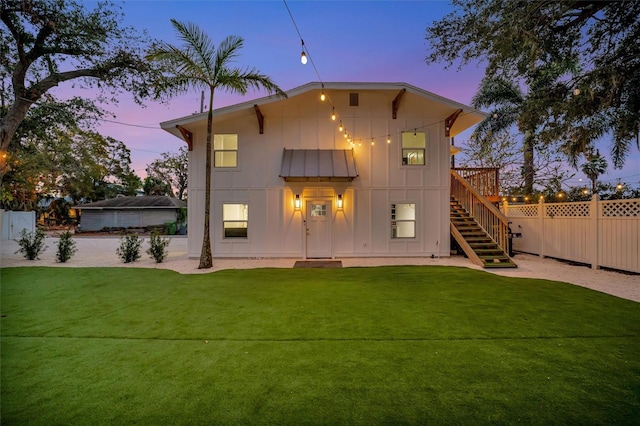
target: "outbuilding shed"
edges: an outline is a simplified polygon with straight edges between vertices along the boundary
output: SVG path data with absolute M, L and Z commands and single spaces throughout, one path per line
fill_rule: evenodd
M 176 198 L 164 196 L 144 196 L 138 197 L 133 196 L 129 197 L 119 197 L 86 204 L 78 205 L 73 208 L 80 210 L 80 230 L 85 232 L 92 231 L 99 231 L 105 228 L 128 228 L 162 226 L 167 222 L 176 222 L 180 208 L 186 207 L 186 203 Z

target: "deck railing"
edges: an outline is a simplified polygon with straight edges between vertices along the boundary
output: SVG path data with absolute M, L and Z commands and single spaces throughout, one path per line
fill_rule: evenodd
M 458 173 L 458 175 L 468 182 L 474 189 L 490 201 L 495 202 L 499 200 L 500 189 L 499 186 L 499 168 L 479 168 L 457 167 L 452 169 Z
M 509 227 L 507 217 L 500 212 L 494 205 L 481 194 L 455 170 L 451 170 L 451 194 L 467 211 L 487 233 L 507 254 L 508 252 Z

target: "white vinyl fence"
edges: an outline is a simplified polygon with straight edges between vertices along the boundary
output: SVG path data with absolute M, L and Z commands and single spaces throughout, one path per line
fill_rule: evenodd
M 509 205 L 506 201 L 503 205 L 503 212 L 509 218 L 511 231 L 515 234 L 521 233 L 521 238 L 513 238 L 513 250 L 538 255 L 542 257 L 549 257 L 589 264 L 595 269 L 602 267 L 640 273 L 640 199 L 614 200 L 601 201 L 595 194 L 591 201 L 585 202 L 557 203 L 544 203 L 524 205 Z

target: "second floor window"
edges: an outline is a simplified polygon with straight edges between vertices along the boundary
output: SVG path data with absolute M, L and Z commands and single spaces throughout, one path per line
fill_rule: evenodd
M 424 132 L 402 132 L 402 165 L 426 165 L 426 137 Z
M 214 135 L 213 147 L 214 151 L 214 167 L 219 168 L 230 168 L 237 167 L 238 163 L 238 139 L 237 134 L 224 134 L 218 135 Z

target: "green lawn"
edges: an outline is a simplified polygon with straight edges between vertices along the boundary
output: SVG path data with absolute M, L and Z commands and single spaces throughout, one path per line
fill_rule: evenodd
M 331 269 L 270 269 L 225 271 L 201 275 L 182 275 L 166 270 L 103 268 L 30 268 L 1 268 L 1 418 L 3 424 L 480 424 L 638 424 L 640 420 L 640 304 L 574 286 L 543 280 L 505 278 L 470 269 L 447 267 L 394 267 Z

